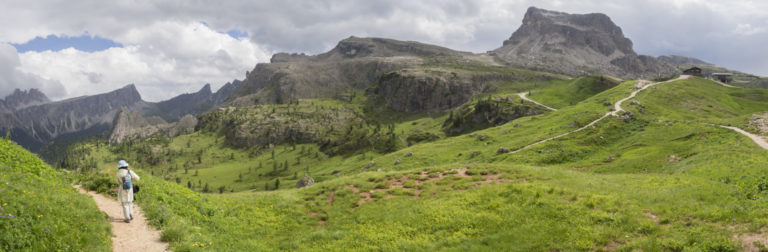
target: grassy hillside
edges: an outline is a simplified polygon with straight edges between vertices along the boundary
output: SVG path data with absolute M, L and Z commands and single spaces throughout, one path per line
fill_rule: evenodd
M 696 78 L 654 86 L 621 105 L 632 114 L 623 118 L 610 117 L 582 131 L 511 154 L 498 153 L 500 147 L 517 150 L 533 142 L 577 129 L 609 111 L 606 101 L 613 103 L 632 92 L 635 82 L 626 82 L 552 113 L 520 118 L 508 123 L 468 134 L 410 145 L 389 153 L 365 151 L 347 155 L 327 156 L 314 144 L 280 145 L 261 153 L 226 147 L 221 136 L 201 132 L 172 139 L 143 142 L 144 151 L 94 142 L 81 144 L 79 165 L 113 173 L 114 161 L 125 156 L 137 160 L 148 151 L 185 150 L 166 165 L 137 164 L 147 176 L 139 202 L 155 224 L 164 230 L 164 237 L 176 250 L 459 250 L 463 251 L 602 250 L 734 251 L 766 246 L 743 237 L 768 237 L 767 191 L 768 153 L 738 133 L 712 125 L 730 123 L 743 125 L 743 119 L 768 107 L 763 90 L 728 89 L 707 80 Z M 299 177 L 308 171 L 319 183 L 304 189 L 290 189 L 295 183 L 293 172 Z M 418 124 L 401 121 L 396 128 L 418 129 Z M 170 169 L 170 164 L 183 161 L 189 164 Z M 207 182 L 212 193 L 199 194 Z M 217 194 L 220 187 L 235 193 Z M 193 155 L 202 151 L 200 163 Z
M 586 76 L 567 81 L 560 81 L 555 85 L 530 91 L 530 98 L 554 108 L 561 108 L 571 106 L 592 96 L 609 89 L 619 84 L 617 81 L 601 76 Z
M 0 139 L 0 250 L 5 251 L 110 251 L 110 227 L 106 215 L 99 211 L 91 198 L 85 195 L 81 195 L 71 187 L 66 175 L 60 174 L 41 161 L 38 157 L 6 139 Z

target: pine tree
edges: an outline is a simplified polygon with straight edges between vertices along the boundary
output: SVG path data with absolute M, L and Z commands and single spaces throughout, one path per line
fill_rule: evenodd
M 278 177 L 275 181 L 275 190 L 279 189 L 280 181 Z
M 206 183 L 203 189 L 203 192 L 206 193 L 210 192 L 209 188 L 209 184 L 207 183 Z
M 192 187 L 191 181 L 188 181 L 187 186 L 187 188 L 191 189 Z

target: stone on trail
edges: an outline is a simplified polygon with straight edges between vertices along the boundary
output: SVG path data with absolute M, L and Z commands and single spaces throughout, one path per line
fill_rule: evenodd
M 509 153 L 510 151 L 510 149 L 502 147 L 501 147 L 497 150 L 497 154 Z

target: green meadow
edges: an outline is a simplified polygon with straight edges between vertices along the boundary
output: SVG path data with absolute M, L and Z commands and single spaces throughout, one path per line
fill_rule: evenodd
M 53 169 L 37 157 L 7 139 L 0 139 L 0 251 L 111 251 L 111 228 L 106 215 L 99 211 L 95 203 L 90 196 L 79 194 L 71 185 L 71 177 L 66 171 Z
M 387 111 L 396 139 L 393 151 L 382 151 L 374 146 L 330 156 L 316 143 L 285 143 L 262 150 L 231 147 L 220 132 L 203 130 L 174 138 L 156 138 L 134 143 L 111 146 L 98 139 L 73 146 L 67 168 L 80 171 L 80 179 L 96 190 L 113 173 L 116 160 L 123 158 L 132 163 L 143 179 L 138 201 L 154 225 L 163 231 L 163 239 L 176 251 L 279 250 L 318 251 L 378 250 L 455 251 L 571 251 L 575 250 L 664 251 L 734 251 L 763 248 L 767 244 L 745 242 L 747 236 L 767 237 L 768 217 L 768 152 L 740 134 L 715 126 L 729 124 L 744 128 L 750 115 L 768 109 L 765 90 L 726 88 L 707 80 L 696 78 L 653 86 L 621 106 L 632 114 L 623 118 L 608 117 L 586 129 L 511 154 L 499 149 L 517 150 L 539 140 L 571 132 L 606 114 L 616 101 L 632 93 L 634 81 L 619 83 L 602 82 L 598 76 L 566 81 L 542 81 L 531 92 L 532 98 L 559 110 L 521 118 L 502 125 L 456 136 L 440 134 L 445 115 L 423 115 L 410 117 Z M 409 143 L 406 137 L 416 132 L 433 132 L 438 138 Z M 294 189 L 297 180 L 308 173 L 317 183 L 306 188 Z M 511 97 L 520 90 L 502 86 L 489 96 Z M 373 124 L 354 127 L 363 135 L 376 135 Z M 343 106 L 362 106 L 359 111 L 366 111 L 364 101 Z M 580 95 L 563 96 L 572 91 Z

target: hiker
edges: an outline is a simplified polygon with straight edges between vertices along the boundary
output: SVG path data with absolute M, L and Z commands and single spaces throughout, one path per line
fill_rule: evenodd
M 120 160 L 118 164 L 118 170 L 116 174 L 118 185 L 118 201 L 122 204 L 125 217 L 125 222 L 128 223 L 133 219 L 133 214 L 132 201 L 134 200 L 133 189 L 133 184 L 140 179 L 138 175 L 129 169 L 129 164 L 124 160 Z

